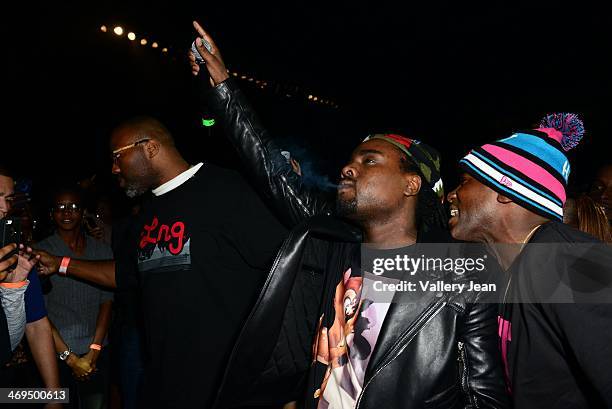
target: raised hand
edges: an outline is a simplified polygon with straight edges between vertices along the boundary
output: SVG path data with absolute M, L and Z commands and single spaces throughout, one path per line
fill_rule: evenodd
M 105 234 L 104 228 L 100 227 L 95 227 L 91 228 L 88 228 L 88 233 L 97 240 L 103 240 L 104 238 L 104 232 Z
M 211 85 L 215 86 L 229 78 L 229 76 L 219 50 L 214 41 L 210 36 L 197 21 L 193 21 L 193 25 L 199 36 L 196 40 L 196 46 L 205 63 L 206 68 L 210 76 Z M 197 76 L 201 68 L 201 67 L 196 61 L 195 55 L 190 50 L 189 56 L 193 76 Z M 211 52 L 206 48 L 202 42 L 202 37 L 211 45 Z

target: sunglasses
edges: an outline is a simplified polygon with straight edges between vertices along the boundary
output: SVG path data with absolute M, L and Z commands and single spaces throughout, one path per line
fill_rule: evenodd
M 65 211 L 70 212 L 75 212 L 81 210 L 81 206 L 79 204 L 75 203 L 58 203 L 53 206 L 53 210 L 57 212 L 61 212 Z
M 121 156 L 121 152 L 130 149 L 139 145 L 140 144 L 147 142 L 151 140 L 150 138 L 144 138 L 133 143 L 116 149 L 112 151 L 111 158 L 112 161 L 115 165 Z

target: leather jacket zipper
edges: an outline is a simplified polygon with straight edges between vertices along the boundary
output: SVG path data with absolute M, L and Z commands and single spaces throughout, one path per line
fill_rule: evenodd
M 429 306 L 420 316 L 409 330 L 399 339 L 394 347 L 390 351 L 381 365 L 364 386 L 359 396 L 355 409 L 359 408 L 364 394 L 367 388 L 377 375 L 393 361 L 412 340 L 417 333 L 446 305 L 446 301 L 438 300 L 437 302 Z
M 475 400 L 472 394 L 470 394 L 468 382 L 467 363 L 465 347 L 463 342 L 459 341 L 457 344 L 459 353 L 458 359 L 460 366 L 461 389 L 470 405 L 465 408 L 477 408 Z

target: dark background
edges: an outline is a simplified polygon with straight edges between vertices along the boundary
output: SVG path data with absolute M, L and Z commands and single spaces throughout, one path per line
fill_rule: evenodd
M 94 174 L 111 181 L 108 142 L 109 131 L 118 122 L 134 115 L 147 114 L 159 117 L 172 131 L 189 161 L 205 160 L 232 167 L 239 165 L 219 126 L 204 129 L 185 54 L 194 37 L 191 21 L 197 18 L 215 38 L 229 69 L 270 83 L 262 90 L 247 80 L 239 80 L 271 132 L 301 161 L 308 171 L 330 176 L 333 181 L 353 147 L 371 131 L 396 131 L 427 142 L 442 151 L 447 191 L 455 184 L 457 160 L 473 146 L 509 135 L 514 130 L 532 127 L 546 113 L 556 111 L 578 112 L 584 118 L 587 134 L 582 144 L 571 153 L 574 183 L 585 183 L 598 165 L 608 159 L 611 55 L 612 48 L 611 15 L 603 10 L 605 4 L 550 1 L 326 1 L 246 2 L 168 1 L 162 2 L 114 0 L 102 2 L 31 2 L 3 3 L 2 46 L 4 78 L 3 105 L 2 160 L 17 166 L 18 173 L 31 177 L 41 190 L 60 179 L 76 180 Z M 308 93 L 333 100 L 339 107 L 309 102 Z M 126 31 L 121 38 L 112 33 L 114 25 L 122 25 Z M 134 31 L 138 38 L 134 43 L 125 38 L 128 31 Z M 150 42 L 146 47 L 137 43 L 143 35 Z M 99 30 L 102 24 L 108 27 L 106 34 Z M 161 48 L 149 47 L 156 40 Z

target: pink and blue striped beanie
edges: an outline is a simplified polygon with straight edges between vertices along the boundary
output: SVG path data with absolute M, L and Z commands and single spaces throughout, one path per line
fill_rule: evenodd
M 575 113 L 554 113 L 543 118 L 538 129 L 516 133 L 507 138 L 473 149 L 460 162 L 460 167 L 470 175 L 497 192 L 510 198 L 518 204 L 545 218 L 563 221 L 563 206 L 566 200 L 566 191 L 570 169 L 570 165 L 565 152 L 576 146 L 584 135 L 584 124 Z

